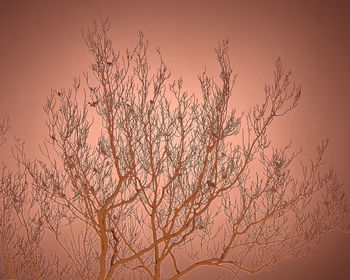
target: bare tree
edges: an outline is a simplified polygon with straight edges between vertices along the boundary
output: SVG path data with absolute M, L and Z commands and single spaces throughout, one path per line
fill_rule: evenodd
M 42 247 L 42 242 L 44 235 L 44 231 L 42 217 L 37 206 L 37 202 L 34 195 L 30 192 L 30 186 L 27 180 L 27 174 L 25 170 L 11 171 L 3 161 L 0 172 L 0 254 L 0 279 L 33 279 L 37 280 L 42 279 L 60 279 L 65 273 L 69 272 L 69 267 L 60 266 L 58 258 L 53 255 L 47 256 Z M 5 116 L 0 125 L 0 145 L 5 143 L 6 138 L 6 134 L 9 128 L 9 119 Z M 23 147 L 18 139 L 18 144 Z
M 123 55 L 115 52 L 108 34 L 110 27 L 109 19 L 101 19 L 101 25 L 94 23 L 94 28 L 84 33 L 85 42 L 94 60 L 90 67 L 91 73 L 84 74 L 87 86 L 81 96 L 80 79 L 75 79 L 73 89 L 53 91 L 45 104 L 49 134 L 42 149 L 45 159 L 32 161 L 18 148 L 17 159 L 30 175 L 42 216 L 42 224 L 53 232 L 56 240 L 66 253 L 76 279 L 119 279 L 139 276 L 143 279 L 178 279 L 202 266 L 211 266 L 228 270 L 237 275 L 240 271 L 254 273 L 276 263 L 286 256 L 299 253 L 322 235 L 337 228 L 348 213 L 342 188 L 332 168 L 321 175 L 324 154 L 328 141 L 322 142 L 309 166 L 301 165 L 301 172 L 292 172 L 293 161 L 299 152 L 291 152 L 291 144 L 279 149 L 272 146 L 267 132 L 274 119 L 285 115 L 297 106 L 302 89 L 291 81 L 291 72 L 285 72 L 280 59 L 276 60 L 273 83 L 265 87 L 265 101 L 241 116 L 227 107 L 236 78 L 230 65 L 228 40 L 221 42 L 215 52 L 220 68 L 218 84 L 204 72 L 199 77 L 202 93 L 201 101 L 183 90 L 181 78 L 169 83 L 170 73 L 158 49 L 159 65 L 153 73 L 148 61 L 148 43 L 141 32 L 137 46 Z

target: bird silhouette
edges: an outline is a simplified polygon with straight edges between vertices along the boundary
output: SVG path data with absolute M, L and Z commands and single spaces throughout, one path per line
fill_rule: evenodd
M 54 134 L 53 133 L 50 137 L 53 141 L 57 141 L 57 140 Z
M 199 226 L 198 224 L 198 229 L 203 230 L 204 228 L 204 227 L 201 223 Z
M 61 95 L 61 92 L 58 91 L 57 94 L 60 98 Z
M 283 164 L 282 161 L 276 160 L 274 160 L 273 163 L 274 168 L 278 170 L 279 169 L 281 168 Z
M 95 190 L 93 186 L 92 185 L 90 189 L 92 194 L 95 195 L 96 195 Z
M 207 180 L 207 183 L 209 187 L 215 188 L 216 186 L 214 183 L 209 180 Z
M 93 92 L 97 91 L 95 90 L 97 89 L 93 87 L 89 87 L 89 89 Z
M 107 152 L 105 151 L 104 147 L 100 147 L 102 148 L 100 149 L 102 154 L 105 156 L 107 156 Z
M 92 107 L 96 107 L 98 105 L 99 101 L 94 101 L 92 102 L 88 102 L 88 104 Z

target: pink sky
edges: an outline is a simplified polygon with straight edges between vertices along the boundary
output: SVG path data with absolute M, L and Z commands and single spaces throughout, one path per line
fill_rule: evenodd
M 188 90 L 200 95 L 197 77 L 206 67 L 211 74 L 215 75 L 216 65 L 214 50 L 219 40 L 229 38 L 232 65 L 239 78 L 230 104 L 241 112 L 262 100 L 264 84 L 271 81 L 274 62 L 280 56 L 285 67 L 292 70 L 294 79 L 302 85 L 303 93 L 299 106 L 288 116 L 273 125 L 272 138 L 277 144 L 286 145 L 291 137 L 296 149 L 302 145 L 306 158 L 312 155 L 316 146 L 324 137 L 330 137 L 330 143 L 327 158 L 336 168 L 339 180 L 343 182 L 348 198 L 350 198 L 349 151 L 348 146 L 350 132 L 349 111 L 350 20 L 346 1 L 206 1 L 133 1 L 10 1 L 4 0 L 0 10 L 1 61 L 0 74 L 0 115 L 9 114 L 11 122 L 10 141 L 13 135 L 19 136 L 26 140 L 27 148 L 32 154 L 39 153 L 38 145 L 47 134 L 42 106 L 51 89 L 68 88 L 72 86 L 72 78 L 86 72 L 91 59 L 82 39 L 81 30 L 91 26 L 91 20 L 98 17 L 99 12 L 111 19 L 114 48 L 124 50 L 126 46 L 133 47 L 138 39 L 138 31 L 142 30 L 150 42 L 151 51 L 160 46 L 163 57 L 175 78 L 181 75 Z M 346 279 L 346 274 L 350 275 L 350 236 L 337 232 L 329 235 L 315 248 L 316 254 L 307 255 L 304 259 L 290 259 L 277 264 L 271 272 L 264 272 L 247 279 L 319 279 Z M 0 154 L 3 159 L 11 153 L 2 149 Z

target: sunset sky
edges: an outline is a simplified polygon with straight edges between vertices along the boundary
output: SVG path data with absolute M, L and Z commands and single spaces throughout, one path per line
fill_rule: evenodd
M 123 1 L 72 1 L 2 0 L 0 11 L 0 116 L 9 115 L 11 128 L 7 148 L 13 141 L 13 135 L 26 140 L 26 147 L 31 155 L 39 154 L 38 146 L 47 135 L 45 116 L 42 108 L 51 89 L 70 88 L 74 77 L 81 76 L 88 68 L 92 60 L 82 38 L 82 30 L 91 27 L 92 19 L 97 18 L 99 13 L 110 18 L 112 24 L 111 35 L 115 49 L 124 51 L 126 47 L 134 47 L 138 39 L 138 32 L 142 31 L 150 43 L 150 54 L 155 56 L 155 49 L 160 47 L 164 59 L 172 73 L 172 78 L 182 77 L 187 91 L 200 96 L 197 76 L 206 68 L 209 74 L 216 76 L 217 67 L 214 50 L 220 40 L 228 39 L 230 43 L 230 55 L 233 68 L 238 77 L 230 105 L 241 112 L 262 101 L 264 96 L 264 84 L 272 82 L 275 59 L 280 57 L 285 68 L 292 70 L 294 80 L 302 86 L 302 96 L 298 107 L 286 117 L 279 120 L 272 126 L 271 137 L 276 145 L 286 145 L 291 138 L 296 149 L 303 145 L 303 158 L 307 159 L 313 155 L 317 144 L 327 137 L 331 138 L 326 158 L 336 169 L 339 179 L 343 184 L 350 204 L 349 142 L 350 130 L 349 120 L 350 90 L 349 74 L 350 60 L 350 18 L 346 1 L 309 1 L 305 0 L 289 1 L 182 0 L 144 1 L 127 0 Z M 346 279 L 346 274 L 350 275 L 350 234 L 337 232 L 330 234 L 314 247 L 315 252 L 302 259 L 288 259 L 274 266 L 271 272 L 264 272 L 240 279 L 266 280 L 271 279 L 319 279 Z M 10 150 L 2 147 L 0 155 L 4 161 L 11 155 Z M 206 274 L 197 274 L 205 280 L 205 275 L 216 275 L 214 270 L 205 270 Z

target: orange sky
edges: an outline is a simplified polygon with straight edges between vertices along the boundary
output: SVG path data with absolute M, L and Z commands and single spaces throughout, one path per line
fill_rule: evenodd
M 9 114 L 11 122 L 10 141 L 15 134 L 26 140 L 28 150 L 34 154 L 39 151 L 38 145 L 47 134 L 42 106 L 51 89 L 71 87 L 73 77 L 87 70 L 91 59 L 82 39 L 81 30 L 90 26 L 92 18 L 97 18 L 99 12 L 110 17 L 112 24 L 112 37 L 115 48 L 123 50 L 128 46 L 133 48 L 138 38 L 138 31 L 142 30 L 150 42 L 151 50 L 160 47 L 164 58 L 175 78 L 181 75 L 188 90 L 200 95 L 197 77 L 206 67 L 211 74 L 215 75 L 216 63 L 213 49 L 218 41 L 226 38 L 230 40 L 232 65 L 239 78 L 230 104 L 241 111 L 262 100 L 264 83 L 270 82 L 275 59 L 280 56 L 286 68 L 292 70 L 295 80 L 302 85 L 303 93 L 299 106 L 288 116 L 274 124 L 272 138 L 278 144 L 285 145 L 291 137 L 296 148 L 302 145 L 306 156 L 311 156 L 315 146 L 326 136 L 331 138 L 327 159 L 335 165 L 339 179 L 343 182 L 350 202 L 350 181 L 347 145 L 349 141 L 350 129 L 348 118 L 350 85 L 349 81 L 350 45 L 348 8 L 345 1 L 225 1 L 221 0 L 141 1 L 61 1 L 17 1 L 2 0 L 0 11 L 1 64 L 0 71 L 0 115 Z M 276 266 L 272 272 L 264 272 L 248 279 L 344 279 L 346 274 L 350 274 L 350 236 L 342 233 L 332 233 L 315 248 L 316 253 L 305 258 L 284 261 Z M 0 156 L 4 158 L 9 156 L 9 150 L 1 149 Z

